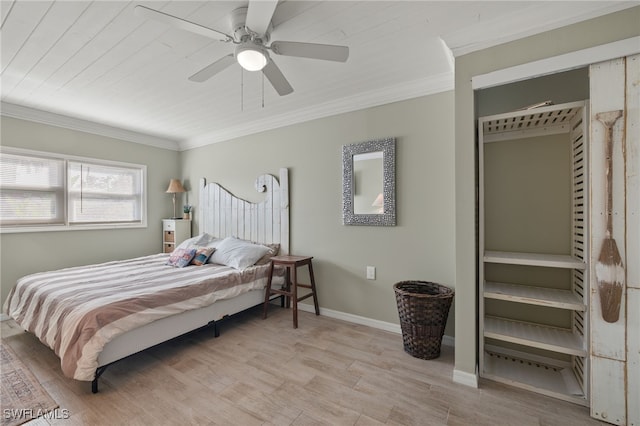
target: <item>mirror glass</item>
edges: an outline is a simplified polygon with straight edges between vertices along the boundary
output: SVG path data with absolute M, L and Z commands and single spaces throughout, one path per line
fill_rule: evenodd
M 343 146 L 343 225 L 367 225 L 390 226 L 395 225 L 395 139 L 387 138 Z
M 353 155 L 354 181 L 354 214 L 383 214 L 383 154 L 382 150 L 369 153 L 359 154 Z

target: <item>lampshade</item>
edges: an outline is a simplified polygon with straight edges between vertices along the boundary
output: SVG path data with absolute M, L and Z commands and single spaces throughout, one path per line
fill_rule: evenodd
M 236 49 L 235 55 L 238 62 L 246 71 L 258 71 L 263 69 L 267 63 L 267 57 L 262 46 L 256 44 L 251 42 L 249 42 L 238 45 Z
M 171 179 L 169 185 L 168 190 L 167 188 L 166 193 L 179 193 L 186 192 L 179 179 Z

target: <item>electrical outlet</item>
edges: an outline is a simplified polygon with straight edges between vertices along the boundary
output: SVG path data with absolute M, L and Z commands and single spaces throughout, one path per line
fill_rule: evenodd
M 376 278 L 376 268 L 373 266 L 367 266 L 366 269 L 366 278 L 370 280 L 375 280 Z

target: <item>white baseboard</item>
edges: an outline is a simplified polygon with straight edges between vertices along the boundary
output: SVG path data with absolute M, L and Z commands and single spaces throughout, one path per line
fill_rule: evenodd
M 379 329 L 399 334 L 401 333 L 400 325 L 351 314 L 339 311 L 324 308 L 320 308 L 320 315 L 338 319 L 357 324 L 369 326 L 373 328 Z M 309 312 L 315 312 L 313 305 L 299 303 L 298 308 L 299 310 Z
M 455 347 L 455 338 L 452 336 L 447 335 L 443 335 L 442 344 L 445 345 L 453 347 Z
M 330 309 L 324 308 L 320 308 L 320 315 L 342 320 L 349 322 L 367 326 L 374 328 L 399 334 L 401 334 L 401 329 L 400 325 L 356 315 Z M 446 335 L 443 336 L 442 345 L 454 346 L 456 340 L 451 336 Z M 307 312 L 315 312 L 313 305 L 299 303 L 298 308 L 299 310 Z
M 454 369 L 453 374 L 453 381 L 461 384 L 475 388 L 478 388 L 478 377 L 477 373 L 475 374 L 470 373 Z

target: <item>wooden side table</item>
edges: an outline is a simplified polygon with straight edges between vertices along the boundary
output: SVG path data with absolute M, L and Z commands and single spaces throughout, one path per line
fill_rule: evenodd
M 163 235 L 162 239 L 163 243 L 163 253 L 170 253 L 183 241 L 191 237 L 191 220 L 175 219 L 162 219 L 163 227 Z
M 264 306 L 263 319 L 266 319 L 267 315 L 269 300 L 271 295 L 278 294 L 286 298 L 286 305 L 288 308 L 292 299 L 293 321 L 294 328 L 298 328 L 298 321 L 297 317 L 298 311 L 297 306 L 298 302 L 307 298 L 313 297 L 316 316 L 319 315 L 319 310 L 312 264 L 313 257 L 309 256 L 297 256 L 288 255 L 284 256 L 273 256 L 271 260 L 265 297 Z M 285 268 L 285 285 L 283 289 L 271 289 L 273 273 L 275 266 L 281 266 Z M 308 265 L 310 280 L 310 284 L 299 284 L 297 278 L 297 267 Z M 299 287 L 311 289 L 311 292 L 298 298 L 297 288 Z

